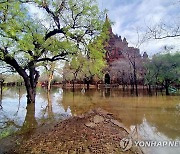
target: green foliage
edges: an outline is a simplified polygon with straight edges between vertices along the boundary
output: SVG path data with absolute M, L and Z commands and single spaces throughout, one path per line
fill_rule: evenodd
M 72 57 L 70 63 L 66 63 L 65 67 L 64 68 L 64 76 L 66 76 L 66 79 L 70 80 L 77 79 L 92 78 L 90 77 L 97 76 L 98 78 L 102 78 L 103 76 L 103 70 L 106 66 L 105 56 L 105 52 L 106 52 L 104 48 L 107 40 L 108 40 L 108 29 L 104 24 L 100 34 L 93 40 L 90 42 L 89 43 L 86 50 L 82 54 L 81 52 L 77 55 Z
M 1 132 L 0 135 L 0 139 L 4 138 L 10 135 L 12 133 L 8 130 L 5 130 Z
M 8 46 L 9 55 L 13 58 L 15 58 L 20 65 L 25 69 L 29 63 L 39 61 L 37 60 L 41 58 L 48 57 L 58 56 L 69 59 L 73 55 L 79 52 L 83 52 L 88 49 L 87 45 L 95 39 L 100 34 L 102 27 L 101 13 L 99 12 L 97 4 L 94 0 L 84 0 L 80 1 L 76 0 L 69 0 L 64 3 L 63 2 L 46 0 L 47 1 L 34 0 L 34 3 L 26 3 L 22 0 L 21 3 L 18 1 L 5 2 L 0 4 L 0 46 L 3 48 Z M 52 29 L 61 29 L 64 31 L 63 35 L 58 35 L 54 36 L 49 39 L 45 40 L 45 35 L 49 32 L 54 30 Z M 32 16 L 31 12 L 29 12 L 29 6 L 34 5 L 39 11 L 45 15 L 40 18 Z M 0 59 L 4 60 L 5 56 L 4 52 L 0 50 Z M 53 25 L 53 28 L 49 27 L 45 21 L 46 19 L 49 25 Z M 96 52 L 92 50 L 92 55 L 96 58 L 93 52 Z M 49 8 L 50 12 L 47 11 L 47 7 Z M 38 63 L 36 66 L 40 66 Z M 58 26 L 58 21 L 60 23 Z
M 101 71 L 105 65 L 104 58 L 104 47 L 103 43 L 106 38 L 106 30 L 102 31 L 103 27 L 102 13 L 98 10 L 98 6 L 95 0 L 64 0 L 60 1 L 44 0 L 33 0 L 29 1 L 23 0 L 19 1 L 14 0 L 3 3 L 0 3 L 0 60 L 5 62 L 21 75 L 26 84 L 28 102 L 35 102 L 35 89 L 39 76 L 39 72 L 37 68 L 43 65 L 43 62 L 51 62 L 61 60 L 66 60 L 70 61 L 69 66 L 73 71 L 73 78 L 78 76 L 77 70 L 82 73 L 84 77 L 88 78 L 96 75 L 101 76 Z M 35 16 L 30 8 L 31 7 L 38 11 Z
M 154 55 L 151 61 L 147 64 L 146 65 L 147 72 L 146 77 L 146 82 L 149 84 L 154 84 L 158 83 L 165 84 L 165 81 L 169 83 L 170 85 L 173 84 L 180 84 L 180 53 L 178 52 L 174 54 L 167 53 L 165 54 L 160 54 Z

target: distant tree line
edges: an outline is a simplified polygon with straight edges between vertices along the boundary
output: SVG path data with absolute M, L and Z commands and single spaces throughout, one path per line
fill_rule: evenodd
M 157 54 L 152 57 L 152 59 L 147 62 L 145 66 L 146 70 L 145 83 L 146 84 L 149 86 L 149 91 L 151 94 L 151 86 L 155 86 L 156 91 L 159 87 L 162 90 L 164 88 L 166 92 L 166 96 L 170 94 L 170 91 L 175 91 L 176 89 L 174 88 L 179 88 L 180 84 L 180 53 L 178 52 L 173 54 L 168 53 L 162 54 Z
M 119 60 L 112 63 L 111 66 L 106 66 L 109 67 L 111 76 L 113 81 L 112 82 L 117 84 L 122 85 L 123 90 L 125 90 L 125 87 L 131 86 L 131 90 L 134 91 L 137 96 L 138 96 L 138 86 L 142 86 L 144 88 L 146 86 L 149 93 L 150 95 L 152 93 L 152 89 L 155 89 L 155 91 L 161 90 L 161 91 L 165 90 L 166 94 L 167 95 L 178 90 L 180 85 L 180 52 L 175 52 L 177 53 L 159 53 L 152 56 L 152 58 L 143 59 L 138 57 L 131 58 L 132 62 L 129 62 L 129 59 Z M 83 58 L 79 58 L 81 59 L 76 61 L 76 65 L 73 61 L 70 63 L 66 63 L 63 70 L 63 78 L 64 82 L 69 82 L 73 84 L 73 88 L 76 81 L 76 83 L 80 82 L 83 83 L 83 79 L 84 79 L 86 75 L 84 73 L 82 68 L 84 63 L 85 62 L 81 62 Z M 104 80 L 103 71 L 101 71 L 101 75 L 98 78 L 94 76 L 92 76 L 94 81 L 95 82 L 101 81 L 103 84 Z M 87 70 L 88 67 L 83 68 Z M 113 76 L 117 76 L 114 79 Z

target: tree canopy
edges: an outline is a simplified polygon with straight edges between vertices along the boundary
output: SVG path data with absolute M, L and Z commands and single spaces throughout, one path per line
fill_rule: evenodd
M 39 75 L 37 68 L 39 66 L 45 61 L 68 60 L 80 53 L 84 55 L 90 56 L 96 59 L 99 56 L 103 56 L 103 54 L 96 54 L 96 52 L 102 53 L 103 51 L 101 47 L 97 47 L 101 42 L 99 38 L 100 33 L 102 33 L 103 22 L 102 17 L 102 13 L 98 10 L 98 6 L 94 0 L 63 0 L 59 1 L 45 0 L 5 0 L 0 3 L 0 60 L 3 61 L 9 65 L 23 77 L 27 91 L 28 102 L 35 102 L 35 90 Z M 36 16 L 30 11 L 30 7 L 32 7 L 42 14 L 41 17 L 38 13 Z M 91 45 L 94 40 L 98 40 L 95 45 Z
M 169 86 L 179 85 L 180 81 L 180 54 L 179 52 L 175 52 L 177 53 L 171 54 L 172 53 L 158 54 L 154 55 L 151 61 L 146 65 L 147 69 L 146 80 L 147 83 L 152 85 L 159 84 L 164 86 L 166 90 L 166 94 L 169 95 Z

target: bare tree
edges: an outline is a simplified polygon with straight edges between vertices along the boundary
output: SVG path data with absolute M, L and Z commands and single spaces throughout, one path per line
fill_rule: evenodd
M 111 76 L 115 76 L 117 77 L 116 79 L 118 83 L 122 85 L 123 89 L 124 90 L 125 90 L 125 86 L 129 84 L 130 84 L 130 74 L 132 70 L 130 66 L 128 61 L 125 59 L 123 59 L 119 61 L 115 61 L 111 63 L 110 70 L 110 74 Z
M 44 65 L 48 79 L 47 87 L 48 93 L 50 91 L 51 87 L 51 83 L 53 79 L 54 75 L 55 67 L 57 62 L 48 62 L 44 64 Z
M 147 26 L 148 30 L 149 31 L 147 31 L 150 37 L 156 39 L 174 38 L 176 38 L 180 37 L 180 16 L 179 12 L 180 6 L 180 1 L 178 0 L 174 0 L 170 5 L 172 6 L 173 12 L 175 9 L 176 13 L 175 13 L 170 17 L 172 18 L 168 18 L 162 19 L 162 21 L 161 22 L 156 24 L 152 26 L 149 25 Z
M 157 39 L 161 39 L 170 38 L 180 37 L 180 22 L 179 24 L 175 22 L 173 23 L 171 24 L 173 25 L 169 25 L 165 23 L 161 23 L 152 27 L 148 26 L 148 30 L 151 38 Z

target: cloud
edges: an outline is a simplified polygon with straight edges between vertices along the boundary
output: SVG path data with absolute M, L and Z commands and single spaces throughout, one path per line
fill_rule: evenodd
M 173 25 L 174 23 L 179 24 L 178 22 L 180 18 L 180 12 L 179 10 L 180 6 L 180 2 L 176 4 L 176 1 L 166 0 L 130 0 L 126 1 L 122 0 L 98 0 L 99 5 L 101 9 L 105 9 L 106 8 L 109 10 L 108 14 L 110 19 L 114 22 L 115 22 L 113 26 L 112 27 L 114 33 L 123 36 L 121 37 L 126 37 L 128 42 L 130 46 L 134 46 L 137 44 L 138 40 L 137 29 L 139 29 L 139 33 L 141 37 L 147 30 L 148 25 L 149 26 L 153 26 L 162 23 L 162 22 L 167 24 Z M 152 40 L 145 43 L 141 46 L 140 47 L 141 52 L 145 51 L 147 52 L 151 55 L 162 50 L 163 46 L 167 45 L 170 46 L 174 46 L 179 47 L 178 44 L 180 44 L 180 39 L 175 39 L 171 38 L 171 39 L 156 40 Z

